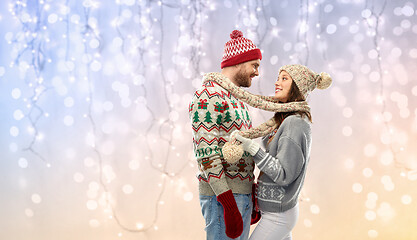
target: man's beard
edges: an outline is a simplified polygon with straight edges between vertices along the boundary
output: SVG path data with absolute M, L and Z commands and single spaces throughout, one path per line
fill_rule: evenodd
M 251 85 L 251 77 L 247 72 L 239 71 L 235 76 L 235 82 L 241 87 L 250 87 Z

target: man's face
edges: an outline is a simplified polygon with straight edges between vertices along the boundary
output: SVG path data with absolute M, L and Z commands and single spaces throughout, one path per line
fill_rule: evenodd
M 236 84 L 240 87 L 249 87 L 251 86 L 252 78 L 259 75 L 258 69 L 260 65 L 260 61 L 261 60 L 258 59 L 254 60 L 242 63 L 236 66 L 238 68 L 236 73 L 235 76 L 235 84 Z

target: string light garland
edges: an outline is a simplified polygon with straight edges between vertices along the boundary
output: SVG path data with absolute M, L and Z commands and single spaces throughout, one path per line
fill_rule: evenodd
M 15 35 L 9 43 L 14 47 L 16 58 L 10 63 L 10 67 L 16 66 L 23 71 L 23 75 L 30 76 L 33 72 L 34 78 L 21 76 L 26 79 L 26 84 L 32 89 L 32 95 L 26 100 L 29 111 L 26 116 L 30 123 L 29 132 L 32 136 L 29 145 L 23 148 L 24 151 L 29 151 L 39 159 L 44 162 L 47 167 L 50 167 L 50 163 L 48 163 L 46 159 L 35 147 L 36 141 L 41 141 L 44 137 L 38 128 L 38 124 L 42 117 L 47 117 L 48 115 L 38 103 L 40 98 L 51 88 L 46 86 L 42 74 L 43 69 L 45 64 L 52 61 L 46 58 L 44 51 L 45 44 L 50 41 L 47 32 L 47 27 L 41 25 L 45 7 L 43 1 L 33 3 L 34 6 L 28 6 L 27 1 L 16 1 L 9 6 L 9 11 L 14 18 L 19 21 L 22 26 L 21 32 Z M 24 60 L 29 59 L 29 63 Z M 34 12 L 32 17 L 31 12 Z
M 388 106 L 386 97 L 387 93 L 386 88 L 386 77 L 389 73 L 382 65 L 383 58 L 381 51 L 382 50 L 381 43 L 385 41 L 385 37 L 383 37 L 380 31 L 381 27 L 386 21 L 383 17 L 383 13 L 387 10 L 387 1 L 377 2 L 380 6 L 378 11 L 375 1 L 366 0 L 362 14 L 363 20 L 368 29 L 368 35 L 372 39 L 374 58 L 376 59 L 377 71 L 378 74 L 370 73 L 370 81 L 378 81 L 379 89 L 379 93 L 376 99 L 378 105 L 381 105 L 378 118 L 382 121 L 383 129 L 389 134 L 389 139 L 385 141 L 381 139 L 382 143 L 388 147 L 395 168 L 399 169 L 401 173 L 400 175 L 404 177 L 413 173 L 415 170 L 407 166 L 405 162 L 400 160 L 399 155 L 399 151 L 403 151 L 405 147 L 400 147 L 398 152 L 393 145 L 393 137 L 394 131 L 391 125 L 389 117 Z M 372 191 L 367 195 L 366 205 L 367 209 L 365 213 L 365 217 L 368 221 L 372 221 L 377 218 L 377 214 L 382 218 L 391 219 L 394 215 L 394 211 L 388 202 L 382 202 L 379 207 L 376 214 L 373 209 L 375 208 L 378 198 L 378 194 Z M 395 185 L 390 175 L 385 175 L 381 177 L 381 181 L 386 191 L 392 191 Z M 379 231 L 376 229 L 370 229 L 367 235 L 371 238 L 375 238 L 379 235 Z M 365 168 L 363 171 L 363 175 L 368 178 L 372 176 L 373 172 L 372 168 Z M 357 193 L 362 192 L 362 185 L 356 182 L 353 186 L 353 191 Z M 407 205 L 407 201 L 411 201 L 411 197 L 408 195 L 403 195 L 402 202 Z M 370 154 L 371 148 L 365 149 L 365 154 Z M 382 164 L 386 165 L 390 163 L 381 159 Z
M 180 169 L 175 172 L 168 171 L 167 166 L 172 150 L 175 149 L 173 141 L 173 131 L 175 124 L 170 118 L 157 120 L 151 108 L 147 105 L 146 109 L 151 113 L 151 124 L 146 130 L 145 138 L 150 139 L 152 134 L 152 130 L 157 122 L 159 126 L 157 131 L 159 135 L 158 139 L 166 141 L 168 148 L 163 164 L 158 164 L 154 163 L 154 157 L 148 140 L 147 147 L 149 151 L 149 156 L 145 157 L 149 162 L 152 168 L 160 173 L 164 181 L 160 184 L 161 190 L 155 202 L 155 212 L 150 224 L 146 226 L 141 223 L 136 224 L 136 228 L 128 227 L 126 223 L 122 223 L 118 213 L 112 205 L 110 201 L 107 197 L 109 195 L 109 191 L 103 179 L 103 166 L 101 154 L 96 148 L 94 148 L 99 160 L 100 176 L 100 182 L 104 190 L 107 204 L 110 209 L 111 216 L 123 230 L 134 233 L 141 232 L 146 232 L 152 229 L 157 230 L 158 228 L 156 224 L 158 217 L 159 208 L 161 200 L 166 188 L 167 179 L 179 175 L 185 168 L 188 164 L 187 160 Z M 149 29 L 140 34 L 142 41 L 143 39 L 146 47 L 149 34 L 155 28 L 159 30 L 159 34 L 156 38 L 161 39 L 155 43 L 158 47 L 159 63 L 163 62 L 164 28 L 162 24 L 164 17 L 163 7 L 178 8 L 178 6 L 173 4 L 167 4 L 160 0 L 157 4 L 160 11 L 158 18 L 152 18 L 151 14 L 146 14 L 142 16 L 142 11 L 141 6 L 138 6 L 139 10 L 139 17 L 143 25 L 140 29 Z M 188 16 L 194 16 L 194 20 L 188 17 L 188 23 L 191 23 L 192 37 L 197 36 L 197 39 L 201 39 L 201 32 L 203 20 L 201 18 L 201 12 L 197 9 L 201 9 L 203 2 L 197 1 L 191 9 L 191 13 L 187 13 Z M 161 76 L 165 101 L 169 113 L 173 113 L 173 106 L 169 101 L 171 98 L 173 90 L 173 83 L 165 77 L 165 70 L 162 64 L 160 64 Z M 136 76 L 146 76 L 145 68 L 146 69 L 144 59 L 146 52 L 146 48 L 138 44 L 138 53 L 140 61 L 137 69 Z M 199 57 L 200 47 L 197 43 L 192 49 L 191 58 L 194 64 L 194 74 L 200 73 L 199 68 Z M 121 11 L 121 6 L 119 6 L 119 15 L 117 19 L 112 22 L 116 28 L 120 39 L 122 39 L 122 49 L 126 40 L 119 28 L 123 25 L 118 21 L 124 17 L 120 15 Z M 152 6 L 147 1 L 145 13 L 151 13 Z M 91 112 L 88 115 L 94 130 L 96 127 Z M 167 127 L 169 132 L 168 137 L 164 136 L 164 127 Z M 142 99 L 147 97 L 146 88 L 143 87 L 144 96 L 139 97 Z M 140 99 L 135 102 L 139 104 Z M 151 40 L 155 36 L 150 36 Z M 147 20 L 143 19 L 145 15 Z M 151 23 L 150 27 L 146 26 Z M 90 98 L 93 99 L 92 95 Z
M 393 142 L 393 130 L 390 124 L 390 120 L 388 120 L 386 116 L 387 110 L 387 105 L 385 85 L 385 77 L 388 73 L 388 71 L 383 69 L 382 64 L 382 59 L 380 41 L 384 41 L 384 37 L 381 37 L 379 30 L 382 20 L 382 15 L 386 8 L 387 2 L 386 0 L 382 2 L 381 7 L 378 12 L 374 3 L 375 2 L 367 0 L 362 15 L 366 24 L 371 32 L 373 46 L 376 53 L 376 59 L 379 77 L 379 94 L 377 98 L 377 103 L 381 105 L 380 117 L 384 126 L 385 131 L 389 133 L 390 139 L 387 144 L 389 149 L 392 154 L 393 159 L 395 166 L 401 170 L 401 175 L 405 177 L 408 172 L 415 170 L 405 165 L 405 162 L 400 160 L 398 156 L 399 152 L 394 149 Z M 401 147 L 399 151 L 404 151 L 403 147 Z
M 273 47 L 276 49 L 262 53 L 270 58 L 263 59 L 262 72 L 276 74 L 276 65 L 297 61 L 303 64 L 320 64 L 331 70 L 335 77 L 334 87 L 340 90 L 343 85 L 351 87 L 350 82 L 341 78 L 337 69 L 347 68 L 345 64 L 354 51 L 348 47 L 345 50 L 332 45 L 336 39 L 350 39 L 342 35 L 342 28 L 356 31 L 350 31 L 355 43 L 360 43 L 361 23 L 372 43 L 371 53 L 376 57 L 365 60 L 367 64 L 376 64 L 375 76 L 378 75 L 377 121 L 385 127 L 382 131 L 376 126 L 383 144 L 392 154 L 393 164 L 381 163 L 387 168 L 380 172 L 377 166 L 369 166 L 359 171 L 361 177 L 369 178 L 382 173 L 380 180 L 388 194 L 395 187 L 400 190 L 401 181 L 395 178 L 398 168 L 404 180 L 415 181 L 417 171 L 402 155 L 415 140 L 410 132 L 409 139 L 399 141 L 397 138 L 401 131 L 407 131 L 407 125 L 399 122 L 390 110 L 389 96 L 393 102 L 394 93 L 388 91 L 393 75 L 391 67 L 383 64 L 389 59 L 384 57 L 384 48 L 389 39 L 388 19 L 393 15 L 408 17 L 410 24 L 401 23 L 403 29 L 408 29 L 411 35 L 417 33 L 413 28 L 416 12 L 412 2 L 401 3 L 356 0 L 352 2 L 245 0 L 245 1 L 220 0 L 116 0 L 104 3 L 96 0 L 70 1 L 69 0 L 52 1 L 52 0 L 27 1 L 27 0 L 9 1 L 7 16 L 0 12 L 0 24 L 11 25 L 5 33 L 1 44 L 8 43 L 10 55 L 4 54 L 10 66 L 3 68 L 0 61 L 0 77 L 5 85 L 4 92 L 12 88 L 12 96 L 17 106 L 12 110 L 10 136 L 4 136 L 5 141 L 10 141 L 7 137 L 13 137 L 9 147 L 11 158 L 18 158 L 22 187 L 24 181 L 38 184 L 37 179 L 31 179 L 38 174 L 37 170 L 47 169 L 42 176 L 48 186 L 55 181 L 53 173 L 66 166 L 74 167 L 65 171 L 65 177 L 70 175 L 87 196 L 81 197 L 81 205 L 74 199 L 74 219 L 87 210 L 88 220 L 79 224 L 83 230 L 90 228 L 108 233 L 110 239 L 116 236 L 120 239 L 166 237 L 167 232 L 178 226 L 166 226 L 166 215 L 179 213 L 165 208 L 170 204 L 181 206 L 186 202 L 198 202 L 195 185 L 197 180 L 188 173 L 197 170 L 191 147 L 190 127 L 187 121 L 187 105 L 195 88 L 201 84 L 201 74 L 218 69 L 212 48 L 221 53 L 224 42 L 218 41 L 219 31 L 227 35 L 233 27 L 241 30 L 263 50 Z M 403 205 L 413 210 L 411 202 L 416 199 L 413 190 L 402 190 L 403 195 L 383 202 L 384 192 L 379 192 L 380 184 L 361 184 L 359 179 L 349 189 L 354 195 L 346 194 L 346 199 L 355 199 L 356 194 L 369 190 L 365 200 L 354 206 L 367 206 L 361 218 L 376 224 L 372 229 L 364 223 L 358 232 L 364 231 L 368 238 L 374 238 L 389 230 L 378 229 L 380 223 L 375 220 L 393 221 L 392 210 L 400 211 Z M 327 208 L 313 190 L 303 191 L 299 199 L 309 211 L 300 221 L 299 229 L 303 230 L 295 233 L 306 239 L 314 237 L 326 219 L 315 221 L 314 215 L 324 218 Z M 55 196 L 48 196 L 48 193 L 36 193 L 32 185 L 20 188 L 26 200 L 23 206 L 26 218 L 35 227 L 41 219 L 41 209 L 49 207 L 45 204 Z M 349 103 L 351 106 L 330 102 L 339 100 L 333 94 L 335 92 L 343 97 L 351 93 L 345 87 L 343 91 L 333 91 L 328 105 L 343 108 L 343 116 L 352 116 L 356 101 Z M 256 92 L 263 95 L 271 87 L 272 82 L 258 81 Z M 376 147 L 365 146 L 365 157 L 374 157 Z M 354 159 L 345 162 L 346 169 L 355 169 L 355 164 L 361 165 Z M 40 160 L 42 164 L 28 165 L 22 157 Z M 222 22 L 221 26 L 210 25 L 213 15 Z M 346 9 L 337 21 L 338 7 Z M 413 117 L 400 113 L 405 123 Z M 174 230 L 184 239 L 185 229 Z M 286 17 L 292 16 L 292 25 L 286 25 Z M 203 228 L 188 231 L 204 234 Z M 319 183 L 315 176 L 310 176 L 311 183 Z M 399 43 L 398 48 L 405 50 L 405 42 Z M 414 70 L 407 70 L 406 75 L 413 76 Z M 200 218 L 198 211 L 192 214 L 193 218 Z M 345 53 L 345 62 L 337 55 Z M 281 42 L 291 43 L 291 47 L 281 45 Z M 369 136 L 363 136 L 364 141 L 372 141 Z M 179 194 L 179 200 L 168 194 Z M 411 81 L 403 85 L 408 87 L 412 85 Z M 68 132 L 74 132 L 71 136 L 63 135 Z M 64 197 L 72 198 L 75 192 Z M 399 29 L 392 29 L 395 36 Z M 362 70 L 365 78 L 370 75 Z M 329 126 L 332 132 L 337 126 Z M 126 211 L 125 203 L 131 205 Z M 394 64 L 403 64 L 399 59 Z
M 323 23 L 325 19 L 324 7 L 324 3 L 323 2 L 319 2 L 321 3 L 315 4 L 317 6 L 319 10 L 318 17 L 318 23 L 316 24 L 316 28 L 318 32 L 316 35 L 316 39 L 318 40 L 319 47 L 320 53 L 321 51 L 321 56 L 324 62 L 328 63 L 328 60 L 326 48 L 324 46 L 325 43 L 323 37 L 324 32 L 325 33 L 324 28 L 325 30 L 324 25 Z
M 299 17 L 300 19 L 297 34 L 297 44 L 301 44 L 300 49 L 305 48 L 305 58 L 302 60 L 300 56 L 297 57 L 299 63 L 308 66 L 309 54 L 310 49 L 309 48 L 308 36 L 309 28 L 309 10 L 310 12 L 309 0 L 300 0 Z

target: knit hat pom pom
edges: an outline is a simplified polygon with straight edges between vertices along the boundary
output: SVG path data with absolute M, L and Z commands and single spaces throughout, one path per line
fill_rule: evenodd
M 230 35 L 231 39 L 235 39 L 243 36 L 243 33 L 242 32 L 238 30 L 234 30 Z
M 322 72 L 319 76 L 317 80 L 317 88 L 322 90 L 326 89 L 331 85 L 332 81 L 332 79 L 328 73 Z
M 243 147 L 240 143 L 240 145 L 234 144 L 231 142 L 226 142 L 223 147 L 222 150 L 223 156 L 226 161 L 230 163 L 234 163 L 241 159 L 243 155 L 244 151 Z

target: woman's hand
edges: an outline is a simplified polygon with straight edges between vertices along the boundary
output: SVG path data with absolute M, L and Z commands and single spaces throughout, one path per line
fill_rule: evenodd
M 252 140 L 244 137 L 239 134 L 241 133 L 237 130 L 236 130 L 230 135 L 233 136 L 237 140 L 242 143 L 242 148 L 253 156 L 258 152 L 260 148 L 259 144 Z

